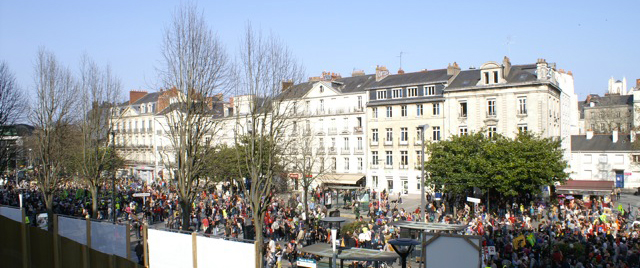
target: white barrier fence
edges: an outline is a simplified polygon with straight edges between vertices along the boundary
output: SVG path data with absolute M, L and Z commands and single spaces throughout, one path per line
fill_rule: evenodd
M 482 268 L 482 252 L 481 237 L 477 236 L 467 236 L 447 234 L 440 234 L 426 233 L 426 240 L 431 242 L 427 244 L 426 251 L 426 259 L 427 263 L 426 267 L 433 268 L 460 267 L 475 267 Z
M 8 218 L 14 221 L 21 222 L 22 222 L 22 213 L 20 209 L 11 207 L 0 206 L 0 215 Z
M 225 240 L 220 238 L 212 238 L 152 229 L 148 229 L 147 236 L 149 263 L 149 268 L 180 267 L 194 267 L 194 259 L 198 267 L 238 267 L 242 268 L 246 267 L 251 268 L 255 267 L 255 249 L 253 243 L 247 243 L 236 241 Z
M 101 252 L 126 258 L 128 258 L 130 245 L 130 239 L 127 225 L 115 224 L 108 222 L 93 221 L 87 222 L 87 219 L 74 218 L 62 216 L 57 216 L 58 228 L 58 234 L 62 236 Z M 91 230 L 86 230 L 88 226 Z

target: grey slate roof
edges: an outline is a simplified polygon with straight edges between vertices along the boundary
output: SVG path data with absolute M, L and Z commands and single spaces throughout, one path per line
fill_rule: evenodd
M 618 141 L 615 143 L 613 143 L 612 136 L 611 134 L 594 134 L 592 138 L 588 140 L 586 139 L 586 135 L 571 135 L 571 150 L 577 152 L 581 151 L 588 152 L 620 151 L 632 151 L 633 147 L 628 134 L 618 134 Z
M 537 68 L 535 64 L 528 64 L 526 65 L 513 65 L 509 73 L 508 77 L 506 77 L 507 84 L 516 84 L 536 81 L 537 77 L 535 73 L 536 69 Z M 449 85 L 446 89 L 447 90 L 471 87 L 474 87 L 481 79 L 481 69 L 473 69 L 471 70 L 467 70 L 461 71 L 458 75 Z
M 375 75 L 364 75 L 362 76 L 348 77 L 337 79 L 334 81 L 318 81 L 308 82 L 297 84 L 288 89 L 279 96 L 279 97 L 287 99 L 295 99 L 303 97 L 316 83 L 323 83 L 327 85 L 340 92 L 345 93 L 364 92 L 366 88 L 374 82 L 375 82 Z
M 600 96 L 591 94 L 590 101 L 595 103 L 594 107 L 613 106 L 623 105 L 632 106 L 633 104 L 633 95 L 612 95 Z M 589 107 L 585 99 L 584 104 L 585 109 Z
M 147 94 L 135 102 L 134 104 L 139 104 L 151 102 L 157 102 L 158 98 L 162 93 L 163 92 L 153 92 Z
M 384 88 L 388 88 L 397 86 L 414 85 L 419 85 L 428 84 L 436 82 L 443 82 L 448 81 L 451 75 L 447 75 L 447 69 L 435 69 L 437 70 L 432 70 L 420 72 L 407 73 L 403 74 L 390 75 L 379 81 L 375 83 L 375 75 L 374 78 L 374 82 L 366 89 Z

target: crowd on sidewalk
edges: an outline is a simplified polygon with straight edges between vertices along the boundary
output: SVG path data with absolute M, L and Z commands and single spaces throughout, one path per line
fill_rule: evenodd
M 495 201 L 491 210 L 484 206 L 473 207 L 464 202 L 442 202 L 428 196 L 425 221 L 430 222 L 461 224 L 468 226 L 461 234 L 482 236 L 483 247 L 494 247 L 490 254 L 482 254 L 485 267 L 574 267 L 640 267 L 640 244 L 637 224 L 632 216 L 638 213 L 631 208 L 616 204 L 608 198 L 573 199 L 569 196 L 557 196 L 550 200 L 530 197 Z M 354 220 L 338 237 L 342 246 L 391 251 L 388 240 L 399 237 L 401 231 L 391 223 L 401 221 L 420 221 L 420 207 L 405 209 L 401 204 L 401 197 L 371 190 L 329 190 L 318 187 L 312 190 L 307 199 L 298 194 L 274 195 L 262 223 L 265 240 L 265 267 L 294 266 L 298 257 L 314 258 L 299 251 L 303 246 L 331 242 L 331 231 L 320 220 L 329 215 L 337 203 L 338 196 L 342 197 L 342 207 L 351 209 Z M 235 238 L 252 238 L 251 211 L 241 191 L 231 183 L 222 183 L 206 191 L 199 192 L 191 206 L 190 216 L 184 218 L 175 187 L 163 181 L 148 186 L 134 180 L 122 180 L 116 187 L 115 209 L 119 221 L 130 220 L 137 231 L 141 224 L 164 223 L 167 228 L 182 228 L 182 224 L 189 224 L 188 229 L 208 235 Z M 53 197 L 54 213 L 78 217 L 92 216 L 91 196 L 88 190 L 76 183 L 68 182 L 60 186 Z M 11 182 L 5 183 L 0 190 L 0 205 L 18 206 L 18 195 L 22 194 L 27 216 L 34 222 L 37 214 L 45 212 L 45 204 L 36 184 L 23 182 L 17 185 Z M 111 213 L 110 196 L 105 195 L 112 189 L 104 188 L 105 198 L 99 200 L 96 212 L 98 219 L 107 219 Z M 133 194 L 140 191 L 150 193 L 146 199 L 134 197 Z M 361 196 L 367 196 L 368 202 L 361 202 Z M 364 268 L 372 263 L 356 264 Z

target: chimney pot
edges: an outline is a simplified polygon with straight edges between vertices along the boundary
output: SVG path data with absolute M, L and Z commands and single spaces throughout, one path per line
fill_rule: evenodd
M 594 131 L 590 130 L 586 132 L 586 139 L 589 140 L 593 138 L 593 132 Z
M 636 88 L 640 88 L 640 79 L 636 79 Z

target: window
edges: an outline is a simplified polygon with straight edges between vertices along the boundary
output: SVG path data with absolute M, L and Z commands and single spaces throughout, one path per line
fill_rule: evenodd
M 348 137 L 344 137 L 343 149 L 346 150 L 350 149 L 349 148 L 349 139 Z
M 419 139 L 421 143 L 422 139 L 422 132 L 423 128 L 421 127 L 417 127 L 416 130 L 416 139 Z
M 372 180 L 373 188 L 378 188 L 378 176 L 372 176 Z
M 640 155 L 632 155 L 632 159 L 634 163 L 640 163 Z
M 583 155 L 583 163 L 586 164 L 591 164 L 592 162 L 592 155 L 590 154 L 587 154 Z
M 621 154 L 617 154 L 615 155 L 614 156 L 614 163 L 617 164 L 624 164 L 624 156 Z
M 528 131 L 528 128 L 526 124 L 519 124 L 518 126 L 518 130 L 520 133 L 524 133 Z
M 436 116 L 440 114 L 440 103 L 434 103 L 433 106 L 433 115 Z
M 324 88 L 321 84 L 319 88 L 321 94 L 322 93 L 324 92 Z
M 393 180 L 392 176 L 390 179 L 388 176 L 387 181 L 388 185 L 388 189 L 390 192 L 393 191 Z
M 497 127 L 495 126 L 489 126 L 488 129 L 488 137 L 491 138 L 495 137 L 495 135 L 497 131 Z
M 401 98 L 402 96 L 402 89 L 393 89 L 392 92 L 392 98 Z
M 363 138 L 361 137 L 357 137 L 357 150 L 363 150 Z
M 467 117 L 467 102 L 460 102 L 460 112 L 459 116 L 465 118 Z
M 460 127 L 459 130 L 459 135 L 461 136 L 468 135 L 468 131 L 467 127 Z
M 359 171 L 363 170 L 363 160 L 360 156 L 357 160 L 358 160 L 358 169 Z
M 374 142 L 378 142 L 379 137 L 378 136 L 378 129 L 372 129 L 372 141 Z
M 386 128 L 386 141 L 392 141 L 393 135 L 393 133 L 392 128 Z
M 423 160 L 422 162 L 423 156 L 422 158 L 423 152 L 421 150 L 417 150 L 419 151 L 416 151 L 416 166 L 419 167 L 423 164 Z
M 386 109 L 386 114 L 387 118 L 391 118 L 393 114 L 392 112 L 392 108 L 391 106 L 387 106 Z
M 422 116 L 423 114 L 423 105 L 421 104 L 417 104 L 416 107 L 416 115 L 418 116 Z
M 297 131 L 297 122 L 295 121 L 293 121 L 292 126 L 292 132 L 295 134 Z
M 499 80 L 498 71 L 493 71 L 494 81 L 494 83 L 499 83 Z
M 148 127 L 150 131 L 152 127 L 152 120 L 148 120 Z
M 402 127 L 401 130 L 401 141 L 405 142 L 408 141 L 408 129 L 406 127 Z
M 527 106 L 526 97 L 519 97 L 518 100 L 518 115 L 526 115 L 527 113 Z
M 296 115 L 297 113 L 297 102 L 293 102 L 293 108 L 292 106 L 293 114 Z
M 357 127 L 361 128 L 362 126 L 362 117 L 357 117 Z
M 427 96 L 431 96 L 435 95 L 435 86 L 425 86 L 424 89 L 425 91 Z
M 393 156 L 392 151 L 386 151 L 386 160 L 385 165 L 390 166 L 394 165 L 393 164 Z
M 599 162 L 600 163 L 604 164 L 608 163 L 608 155 L 606 154 L 600 154 L 598 158 Z
M 385 90 L 379 90 L 377 91 L 376 92 L 377 100 L 386 99 L 387 97 L 387 91 Z
M 487 115 L 490 116 L 496 116 L 496 100 L 494 99 L 490 99 L 488 100 L 487 101 Z
M 377 107 L 373 107 L 372 110 L 372 117 L 374 118 L 378 118 L 378 112 Z
M 402 151 L 400 152 L 401 154 L 400 165 L 405 167 L 405 169 L 408 164 L 408 151 Z
M 344 158 L 344 169 L 345 171 L 349 171 L 350 167 L 349 158 Z
M 336 172 L 337 168 L 337 159 L 334 157 L 332 157 L 331 167 L 331 171 L 334 172 Z
M 336 140 L 335 138 L 331 138 L 331 148 L 335 149 L 336 145 Z
M 433 140 L 435 141 L 439 141 L 441 139 L 440 134 L 440 127 L 438 126 L 434 126 L 433 128 L 432 126 L 433 134 Z
M 489 76 L 489 72 L 484 72 L 484 80 L 485 84 L 489 84 L 490 83 Z
M 401 108 L 401 115 L 402 117 L 406 117 L 407 115 L 407 107 L 406 105 L 402 105 Z
M 407 88 L 407 96 L 410 97 L 417 97 L 418 95 L 418 88 L 416 87 L 411 87 Z
M 320 111 L 324 112 L 324 100 L 320 100 Z
M 379 161 L 378 151 L 372 151 L 372 163 L 373 165 L 377 165 Z
M 362 96 L 358 96 L 358 106 L 357 106 L 359 109 L 363 107 Z
M 600 123 L 600 130 L 604 132 L 606 128 L 605 125 L 605 123 Z
M 416 188 L 417 186 L 417 190 L 420 190 L 421 186 L 421 177 L 417 176 L 416 179 L 417 183 Z

